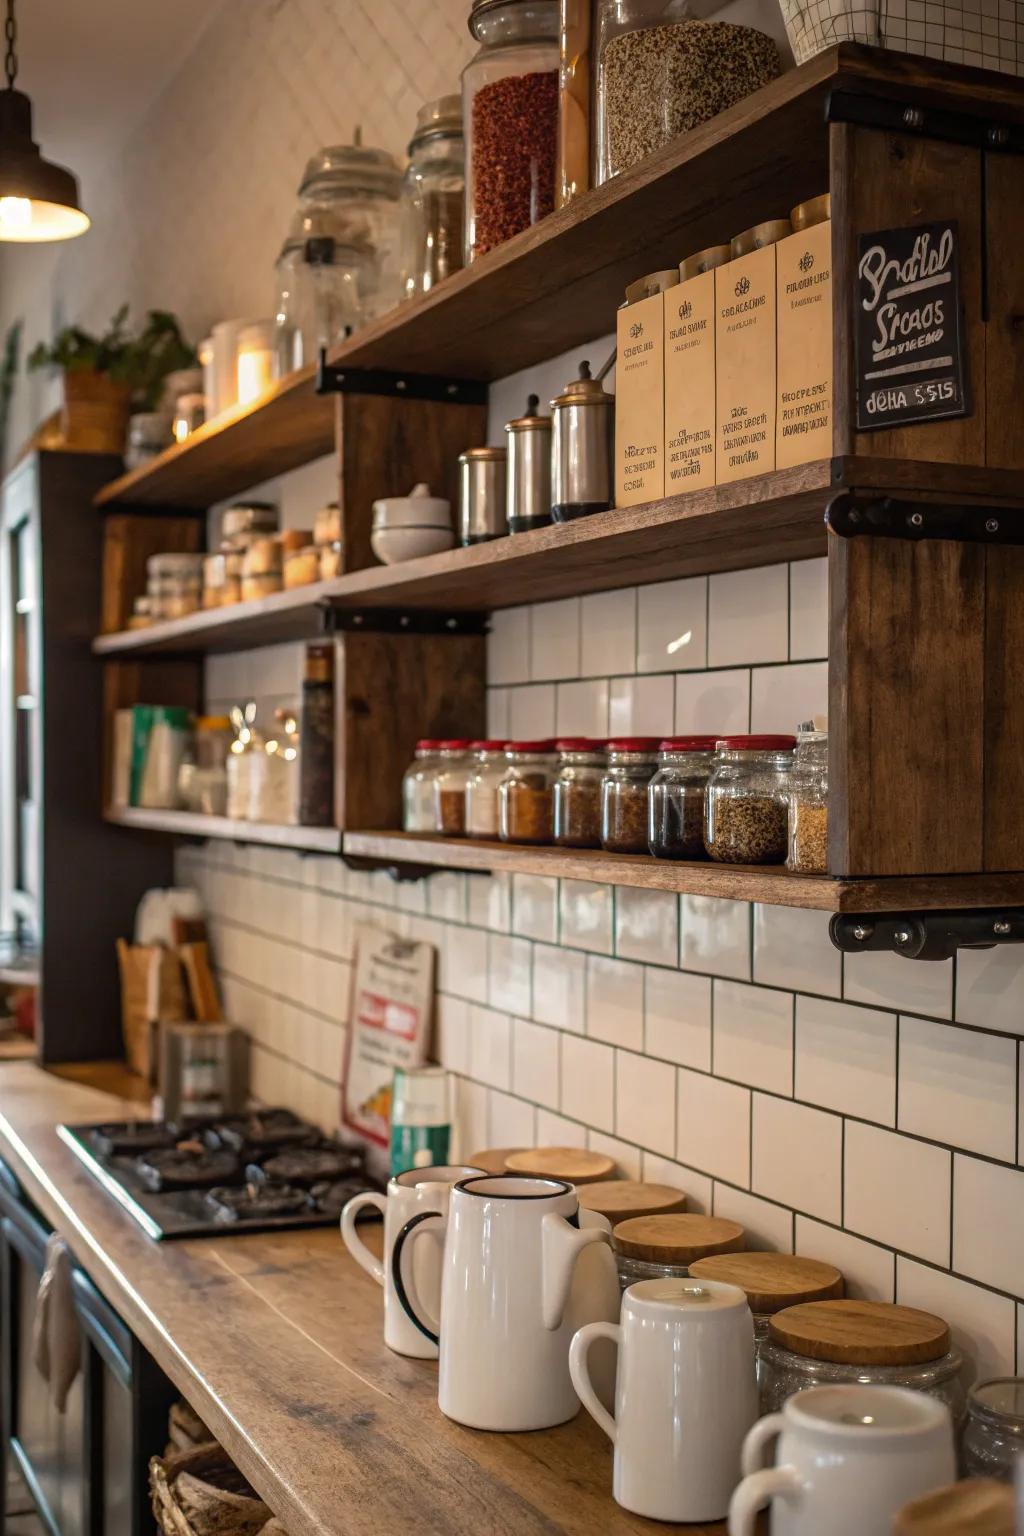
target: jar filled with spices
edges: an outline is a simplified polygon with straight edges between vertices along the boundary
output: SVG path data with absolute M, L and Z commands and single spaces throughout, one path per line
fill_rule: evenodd
M 608 765 L 602 781 L 601 806 L 601 844 L 607 851 L 622 853 L 646 853 L 648 849 L 648 787 L 658 767 L 658 738 L 632 737 L 611 740 L 608 744 Z
M 440 766 L 438 757 L 440 742 L 433 739 L 421 739 L 416 744 L 413 761 L 404 774 L 402 784 L 403 830 L 410 832 L 433 832 L 435 828 L 433 782 Z
M 601 844 L 601 788 L 608 761 L 606 743 L 586 738 L 561 738 L 555 744 L 560 755 L 558 771 L 553 788 L 553 840 L 559 846 L 583 848 L 598 848 Z
M 685 1212 L 658 1215 L 634 1217 L 613 1225 L 612 1240 L 622 1289 L 641 1280 L 688 1278 L 692 1263 L 709 1255 L 733 1252 L 745 1248 L 745 1229 L 736 1221 Z
M 962 1448 L 963 1471 L 969 1478 L 987 1477 L 1009 1482 L 1014 1479 L 1017 1465 L 1024 1452 L 1024 1377 L 1009 1377 L 988 1380 L 974 1384 L 967 1397 L 967 1415 Z
M 827 873 L 828 732 L 815 730 L 812 722 L 798 728 L 789 799 L 788 825 L 789 839 L 787 867 L 794 872 L 816 874 Z
M 438 767 L 433 782 L 434 830 L 445 836 L 462 836 L 465 832 L 465 787 L 472 766 L 470 753 L 474 744 L 468 739 L 448 739 L 441 741 L 438 756 Z
M 468 836 L 486 839 L 497 839 L 499 835 L 499 804 L 498 787 L 506 772 L 506 742 L 497 740 L 484 740 L 473 743 L 471 750 L 473 754 L 465 786 L 465 831 Z
M 332 642 L 309 644 L 306 649 L 305 673 L 302 688 L 299 821 L 305 826 L 330 826 L 335 824 L 334 787 L 335 737 L 334 647 Z
M 559 0 L 473 0 L 468 26 L 480 47 L 463 72 L 463 113 L 466 126 L 466 201 L 465 258 L 467 264 L 539 221 L 554 209 L 558 128 Z
M 461 97 L 452 94 L 427 103 L 418 112 L 416 127 L 409 145 L 410 160 L 403 178 L 400 202 L 400 239 L 402 296 L 409 299 L 429 291 L 439 282 L 464 265 L 464 238 L 465 148 L 463 132 Z
M 551 843 L 553 834 L 553 783 L 555 772 L 554 743 L 550 740 L 516 741 L 508 743 L 506 770 L 499 786 L 499 836 L 505 842 L 540 844 Z
M 686 860 L 699 860 L 706 857 L 704 841 L 705 791 L 715 754 L 716 738 L 709 736 L 687 736 L 665 739 L 659 745 L 659 768 L 648 786 L 648 845 L 650 853 L 656 857 Z
M 794 735 L 733 735 L 719 740 L 714 766 L 706 788 L 705 845 L 708 856 L 717 861 L 739 864 L 783 864 L 788 844 L 788 799 L 795 741 Z

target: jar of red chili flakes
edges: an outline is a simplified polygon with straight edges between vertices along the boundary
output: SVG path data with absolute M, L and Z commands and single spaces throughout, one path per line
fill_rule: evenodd
M 466 138 L 465 264 L 539 221 L 554 209 L 558 112 L 559 0 L 473 0 L 469 27 L 481 47 L 462 73 L 463 107 Z

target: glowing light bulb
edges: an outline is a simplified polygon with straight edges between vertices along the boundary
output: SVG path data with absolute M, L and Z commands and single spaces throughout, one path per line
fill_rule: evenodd
M 13 196 L 1 196 L 0 201 L 0 224 L 8 230 L 15 229 L 22 230 L 27 228 L 31 225 L 33 216 L 31 202 L 28 198 Z

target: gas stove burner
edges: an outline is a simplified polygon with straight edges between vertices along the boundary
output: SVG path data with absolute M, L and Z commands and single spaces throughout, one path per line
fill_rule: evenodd
M 164 1122 L 139 1121 L 113 1123 L 97 1126 L 91 1131 L 91 1139 L 98 1152 L 107 1156 L 136 1154 L 174 1146 L 179 1134 L 174 1127 Z
M 326 1216 L 339 1217 L 344 1206 L 355 1195 L 366 1191 L 367 1185 L 365 1176 L 360 1173 L 354 1173 L 351 1177 L 319 1182 L 313 1185 L 310 1192 L 317 1211 Z M 368 1207 L 367 1215 L 371 1216 L 375 1213 Z
M 363 1158 L 361 1151 L 346 1148 L 332 1142 L 323 1142 L 318 1145 L 292 1148 L 261 1160 L 259 1169 L 266 1180 L 283 1182 L 307 1187 L 319 1182 L 339 1179 L 362 1170 Z
M 234 1153 L 226 1150 L 208 1150 L 200 1141 L 184 1141 L 169 1149 L 159 1149 L 138 1158 L 135 1165 L 139 1176 L 146 1186 L 155 1192 L 214 1186 L 228 1183 L 237 1178 L 240 1172 L 240 1161 Z
M 204 1203 L 218 1223 L 228 1224 L 244 1221 L 259 1221 L 284 1217 L 294 1217 L 312 1209 L 313 1203 L 308 1192 L 283 1184 L 265 1183 L 260 1185 L 249 1184 L 241 1188 L 220 1187 L 212 1189 L 204 1196 Z
M 257 1156 L 280 1148 L 306 1144 L 318 1139 L 319 1134 L 315 1128 L 286 1109 L 273 1107 L 217 1124 L 210 1129 L 208 1137 L 211 1144 L 218 1143 L 237 1152 L 246 1151 Z

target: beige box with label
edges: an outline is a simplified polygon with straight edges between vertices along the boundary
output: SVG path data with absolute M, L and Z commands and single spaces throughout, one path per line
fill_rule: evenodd
M 626 506 L 661 499 L 665 492 L 664 463 L 664 293 L 658 292 L 618 310 L 615 409 L 616 506 Z
M 833 320 L 831 268 L 831 221 L 826 220 L 781 240 L 775 248 L 777 260 L 777 400 L 776 467 L 784 468 L 833 455 Z
M 768 472 L 775 468 L 776 412 L 776 248 L 773 243 L 742 256 L 715 270 L 716 350 L 716 479 L 722 483 Z
M 715 271 L 709 270 L 685 281 L 664 295 L 665 449 L 665 495 L 672 495 L 715 484 L 715 447 Z

